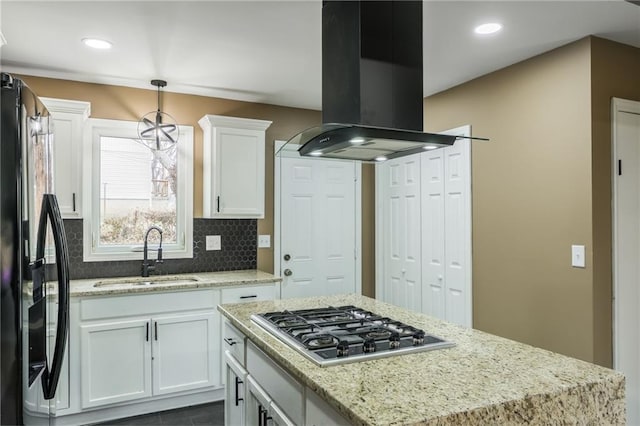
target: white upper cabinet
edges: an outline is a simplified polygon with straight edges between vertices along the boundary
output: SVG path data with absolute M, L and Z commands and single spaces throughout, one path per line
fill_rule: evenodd
M 203 147 L 203 216 L 210 218 L 263 218 L 265 197 L 265 131 L 273 122 L 269 121 L 213 115 L 206 115 L 198 121 L 204 132 Z
M 82 197 L 82 146 L 83 128 L 90 113 L 91 104 L 87 102 L 50 98 L 40 98 L 53 117 L 54 129 L 54 137 L 53 141 L 54 151 L 54 179 L 55 191 L 63 218 L 81 218 Z

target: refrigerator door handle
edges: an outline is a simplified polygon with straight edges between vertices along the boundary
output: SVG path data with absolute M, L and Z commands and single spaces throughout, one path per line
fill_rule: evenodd
M 45 254 L 44 249 L 46 238 L 47 217 L 50 219 L 55 248 L 58 289 L 57 288 L 58 308 L 56 338 L 51 368 L 46 365 L 42 377 L 44 398 L 48 400 L 54 398 L 62 367 L 68 331 L 69 301 L 69 271 L 68 248 L 65 232 L 57 200 L 54 194 L 43 194 L 42 210 L 38 230 L 36 258 L 44 258 Z

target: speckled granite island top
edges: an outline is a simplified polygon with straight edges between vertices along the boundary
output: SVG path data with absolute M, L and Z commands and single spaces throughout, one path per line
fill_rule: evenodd
M 218 310 L 254 343 L 300 382 L 316 392 L 352 423 L 377 425 L 398 424 L 457 425 L 465 424 L 625 424 L 625 383 L 622 374 L 599 366 L 475 330 L 464 328 L 362 296 L 343 295 L 337 296 L 219 305 Z M 456 343 L 453 348 L 417 353 L 327 367 L 319 367 L 251 321 L 250 314 L 340 305 L 353 305 L 399 320 Z
M 271 274 L 257 270 L 238 270 L 234 271 L 210 272 L 170 275 L 157 275 L 144 278 L 140 277 L 131 277 L 100 279 L 99 278 L 78 280 L 71 280 L 70 285 L 70 296 L 74 297 L 85 296 L 97 296 L 165 291 L 186 290 L 211 287 L 224 287 L 238 285 L 247 285 L 280 282 L 281 278 Z

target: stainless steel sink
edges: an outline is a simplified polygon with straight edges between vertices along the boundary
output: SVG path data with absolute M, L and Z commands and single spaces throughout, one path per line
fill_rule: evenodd
M 93 287 L 124 286 L 141 286 L 164 285 L 176 285 L 193 283 L 199 281 L 199 279 L 195 277 L 175 276 L 157 276 L 153 277 L 128 278 L 118 279 L 112 279 L 99 281 L 93 284 Z

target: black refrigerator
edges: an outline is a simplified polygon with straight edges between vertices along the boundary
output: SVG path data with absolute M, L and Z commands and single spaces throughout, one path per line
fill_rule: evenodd
M 50 424 L 55 413 L 56 393 L 68 339 L 68 313 L 69 291 L 68 251 L 64 228 L 54 191 L 53 170 L 53 123 L 47 110 L 35 94 L 19 79 L 1 72 L 0 119 L 0 322 L 0 424 Z

